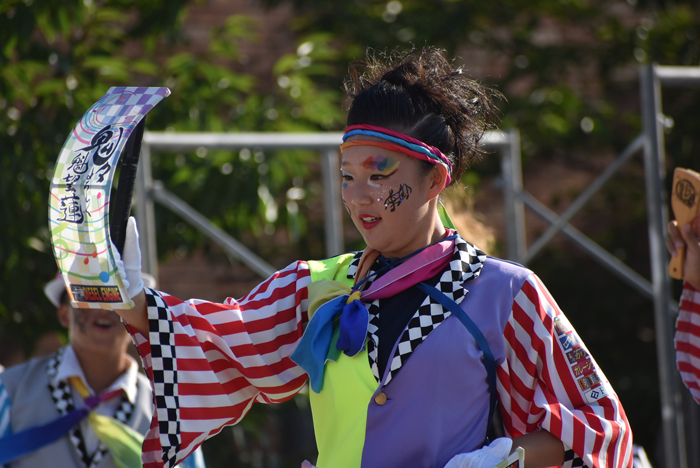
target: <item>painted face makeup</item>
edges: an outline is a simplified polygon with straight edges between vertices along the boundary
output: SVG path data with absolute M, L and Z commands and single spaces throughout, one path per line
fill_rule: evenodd
M 400 184 L 399 188 L 395 192 L 393 188 L 390 190 L 386 200 L 384 204 L 385 210 L 389 208 L 391 212 L 394 212 L 398 206 L 400 206 L 403 201 L 408 199 L 412 190 L 412 188 L 406 184 Z
M 399 161 L 387 156 L 379 155 L 367 157 L 363 163 L 363 168 L 373 171 L 377 171 L 382 176 L 387 177 L 393 174 L 397 171 L 400 164 Z M 378 187 L 382 185 L 370 179 L 369 186 Z
M 381 155 L 375 156 L 370 156 L 363 162 L 363 166 L 365 169 L 376 170 L 383 173 L 391 173 L 395 171 L 398 167 L 400 163 L 396 160 L 390 157 L 385 156 Z

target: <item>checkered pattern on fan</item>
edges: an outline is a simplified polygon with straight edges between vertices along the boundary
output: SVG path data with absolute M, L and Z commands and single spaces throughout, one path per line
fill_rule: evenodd
M 151 348 L 153 379 L 156 385 L 162 385 L 163 393 L 155 398 L 160 435 L 160 440 L 163 450 L 164 468 L 169 468 L 175 465 L 176 455 L 181 445 L 179 407 L 179 397 L 177 393 L 177 370 L 176 347 L 170 341 L 170 337 L 175 336 L 173 323 L 170 319 L 167 306 L 157 291 L 145 288 L 148 310 L 155 309 L 157 319 L 151 319 L 149 324 Z
M 564 463 L 561 468 L 589 468 L 585 464 L 582 459 L 577 456 L 573 450 L 570 449 L 565 451 L 565 459 Z

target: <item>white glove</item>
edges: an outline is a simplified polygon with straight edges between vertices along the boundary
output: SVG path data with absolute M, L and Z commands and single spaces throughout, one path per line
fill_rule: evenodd
M 487 446 L 477 450 L 464 454 L 459 454 L 453 457 L 444 468 L 493 468 L 508 457 L 510 453 L 513 441 L 509 438 L 497 438 Z
M 123 259 L 114 245 L 112 247 L 119 274 L 127 290 L 129 297 L 132 298 L 139 294 L 144 288 L 144 284 L 141 275 L 141 254 L 139 246 L 139 236 L 135 217 L 130 217 L 127 224 L 124 247 L 123 248 Z

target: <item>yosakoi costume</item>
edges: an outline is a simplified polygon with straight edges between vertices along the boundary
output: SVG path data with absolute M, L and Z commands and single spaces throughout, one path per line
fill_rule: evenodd
M 290 399 L 308 382 L 319 455 L 318 468 L 417 467 L 443 467 L 453 456 L 480 448 L 485 442 L 490 411 L 499 402 L 506 434 L 513 437 L 543 429 L 561 439 L 566 450 L 566 467 L 627 467 L 631 465 L 632 435 L 623 408 L 604 375 L 539 279 L 526 268 L 487 256 L 450 229 L 444 239 L 402 259 L 385 259 L 371 249 L 318 261 L 299 261 L 276 273 L 240 300 L 229 298 L 222 305 L 195 299 L 186 301 L 146 288 L 150 332 L 147 337 L 128 327 L 156 392 L 156 412 L 144 445 L 144 467 L 172 467 L 205 440 L 244 417 L 254 402 L 275 403 Z M 351 140 L 340 146 L 372 145 L 400 152 L 430 163 L 446 165 L 449 179 L 450 161 L 437 149 L 408 136 L 380 127 L 361 125 L 349 127 L 345 136 L 366 135 L 382 140 Z
M 684 383 L 690 391 L 696 402 L 700 403 L 700 294 L 691 284 L 685 283 L 681 297 L 680 308 L 676 323 L 675 345 L 677 366 Z
M 364 303 L 369 313 L 366 348 L 351 357 L 335 348 L 341 332 L 335 323 L 319 392 L 310 391 L 319 455 L 318 467 L 442 466 L 454 455 L 480 448 L 485 438 L 489 410 L 489 385 L 483 354 L 468 328 L 428 294 L 398 292 L 399 302 L 392 310 L 401 310 L 400 294 L 415 294 L 410 312 L 396 339 L 384 346 L 381 329 L 392 317 L 382 318 L 385 303 L 391 311 L 392 296 Z M 200 300 L 182 301 L 166 294 L 147 289 L 150 334 L 147 338 L 130 328 L 156 392 L 156 414 L 144 445 L 144 467 L 173 466 L 206 439 L 240 420 L 255 402 L 276 403 L 289 399 L 305 385 L 309 375 L 290 358 L 298 347 L 308 323 L 310 298 L 315 283 L 330 279 L 351 284 L 357 270 L 360 254 L 339 256 L 322 262 L 296 262 L 262 283 L 241 300 L 228 299 L 220 305 Z M 436 245 L 408 261 L 404 271 L 418 271 L 443 261 L 443 270 L 426 280 L 459 305 L 487 340 L 497 366 L 497 394 L 507 435 L 513 437 L 544 428 L 562 440 L 567 450 L 566 466 L 627 467 L 631 462 L 631 432 L 623 408 L 609 383 L 565 317 L 537 277 L 528 270 L 501 260 L 486 257 L 459 237 Z M 391 352 L 382 371 L 377 363 L 385 349 Z M 383 268 L 378 258 L 368 273 Z M 401 279 L 387 278 L 388 287 Z M 373 284 L 392 274 L 392 269 Z

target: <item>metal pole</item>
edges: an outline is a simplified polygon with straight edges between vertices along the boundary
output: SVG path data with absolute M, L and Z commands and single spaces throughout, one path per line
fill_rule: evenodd
M 143 140 L 139 161 L 139 165 L 135 190 L 136 216 L 139 232 L 139 242 L 142 255 L 142 271 L 150 274 L 157 279 L 158 269 L 155 230 L 155 220 L 153 200 L 149 194 L 153 184 L 151 168 L 151 153 L 149 144 Z
M 275 273 L 276 269 L 260 258 L 242 244 L 234 239 L 217 226 L 212 223 L 204 216 L 173 194 L 167 191 L 163 186 L 162 182 L 156 181 L 150 193 L 153 198 L 164 206 L 180 216 L 251 269 L 264 279 Z
M 511 128 L 506 137 L 507 143 L 501 148 L 501 171 L 506 190 L 504 190 L 504 209 L 508 258 L 517 262 L 521 262 L 527 252 L 525 230 L 524 205 L 522 200 L 514 195 L 522 191 L 522 176 L 519 131 Z
M 340 172 L 337 150 L 333 147 L 327 149 L 322 153 L 321 162 L 323 186 L 325 238 L 326 246 L 326 256 L 330 257 L 344 253 L 344 246 L 342 224 L 342 216 L 340 194 Z
M 698 86 L 700 83 L 700 67 L 678 66 L 679 67 L 667 66 L 655 66 L 655 73 L 658 80 L 665 86 Z
M 601 175 L 582 192 L 556 220 L 529 248 L 523 262 L 525 265 L 537 256 L 546 245 L 560 230 L 564 228 L 575 215 L 600 189 L 622 166 L 634 154 L 643 147 L 644 138 L 641 134 L 631 143 L 627 147 L 613 163 L 608 166 Z
M 649 240 L 650 244 L 652 282 L 654 295 L 654 304 L 657 352 L 658 358 L 665 464 L 666 468 L 687 468 L 685 433 L 681 401 L 679 375 L 676 371 L 674 345 L 673 341 L 674 317 L 668 305 L 671 297 L 670 281 L 666 271 L 668 260 L 664 240 L 668 219 L 665 183 L 664 155 L 660 84 L 655 72 L 655 64 L 640 68 L 640 83 L 643 127 L 645 139 L 644 151 Z
M 591 257 L 644 295 L 649 298 L 653 298 L 652 284 L 625 264 L 582 233 L 572 226 L 567 224 L 561 230 L 562 234 L 568 238 L 590 255 Z M 524 201 L 527 206 L 536 214 L 549 223 L 554 224 L 558 218 L 556 214 L 543 205 L 527 192 L 522 192 L 516 195 Z

